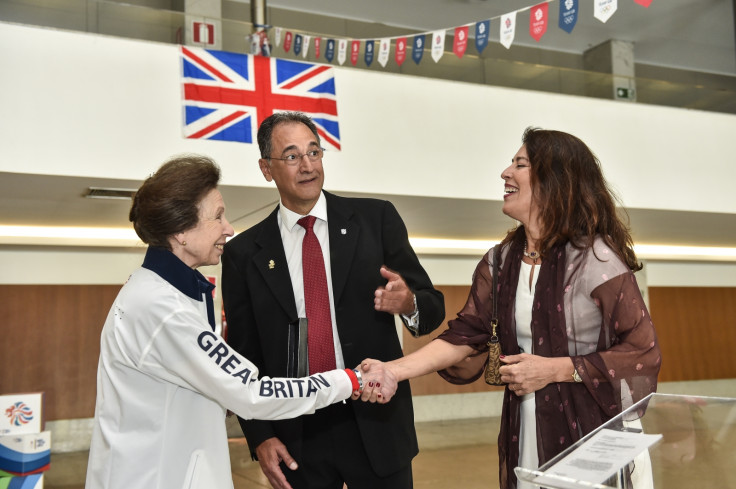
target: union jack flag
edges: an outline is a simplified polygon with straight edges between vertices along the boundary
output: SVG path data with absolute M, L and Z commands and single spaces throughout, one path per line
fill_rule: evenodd
M 182 63 L 184 118 L 184 134 L 186 138 L 222 140 L 252 143 L 256 140 L 257 129 L 263 119 L 276 112 L 285 111 L 299 111 L 308 114 L 317 126 L 324 147 L 340 151 L 340 137 L 337 113 L 335 84 L 333 70 L 331 66 L 181 46 Z

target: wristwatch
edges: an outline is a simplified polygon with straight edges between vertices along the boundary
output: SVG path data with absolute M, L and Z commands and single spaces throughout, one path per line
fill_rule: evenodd
M 575 368 L 572 374 L 572 378 L 574 382 L 579 383 L 584 382 Z
M 408 317 L 411 322 L 415 322 L 418 315 L 419 314 L 417 301 L 416 294 L 413 294 L 413 301 L 414 309 L 412 313 L 408 315 Z
M 363 387 L 363 382 L 362 375 L 361 371 L 356 369 L 352 369 L 353 371 L 356 375 L 358 381 L 359 387 L 359 389 L 362 393 Z

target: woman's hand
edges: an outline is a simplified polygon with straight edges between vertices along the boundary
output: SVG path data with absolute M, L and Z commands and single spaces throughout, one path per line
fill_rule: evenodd
M 372 359 L 365 359 L 357 368 L 361 370 L 363 381 L 363 391 L 358 395 L 353 394 L 352 399 L 360 399 L 367 402 L 376 403 L 388 403 L 397 390 L 398 382 L 397 377 L 390 364 Z
M 535 392 L 545 387 L 550 383 L 568 381 L 571 377 L 574 368 L 570 357 L 545 357 L 523 353 L 516 355 L 508 355 L 500 358 L 503 364 L 500 368 L 501 380 L 509 385 L 509 389 L 519 396 Z

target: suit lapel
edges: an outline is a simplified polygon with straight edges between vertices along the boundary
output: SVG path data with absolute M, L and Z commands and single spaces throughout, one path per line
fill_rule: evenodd
M 298 319 L 292 285 L 287 262 L 277 220 L 278 206 L 264 222 L 264 228 L 254 241 L 260 246 L 260 250 L 253 255 L 253 260 L 255 267 L 261 274 L 266 284 L 288 315 L 290 323 Z
M 351 208 L 345 205 L 341 205 L 336 201 L 340 198 L 324 191 L 327 201 L 328 227 L 330 243 L 330 256 L 333 293 L 335 305 L 339 304 L 340 298 L 346 284 L 360 234 L 360 226 L 352 220 L 353 213 Z

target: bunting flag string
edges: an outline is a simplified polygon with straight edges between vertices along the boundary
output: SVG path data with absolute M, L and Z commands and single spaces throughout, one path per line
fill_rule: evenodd
M 325 54 L 325 59 L 326 57 L 327 61 L 331 63 L 334 57 L 335 44 L 335 40 L 333 39 L 328 39 L 327 42 Z
M 508 49 L 510 48 L 513 42 L 515 36 L 516 16 L 517 12 L 511 12 L 513 13 L 506 14 L 501 17 L 500 34 L 500 41 L 503 46 Z
M 531 12 L 529 29 L 530 35 L 535 41 L 539 42 L 544 34 L 546 33 L 548 20 L 548 3 L 542 3 L 532 8 Z
M 360 41 L 358 40 L 353 40 L 351 44 L 351 63 L 354 67 L 356 65 L 359 57 L 360 49 Z
M 343 65 L 346 59 L 347 47 L 347 43 L 348 43 L 347 39 L 342 39 L 338 40 L 338 64 Z
M 468 31 L 468 27 L 467 25 L 458 27 L 455 28 L 454 36 L 453 51 L 458 58 L 462 58 L 462 57 L 465 52 L 467 47 Z
M 406 58 L 406 53 L 407 37 L 401 37 L 396 40 L 395 60 L 398 66 L 402 65 Z
M 388 62 L 390 51 L 390 45 L 391 47 L 390 39 L 386 38 L 380 40 L 380 44 L 379 51 L 378 60 L 382 67 L 385 67 Z
M 446 30 L 440 30 L 432 33 L 432 42 L 431 53 L 432 57 L 435 62 L 439 62 L 439 61 L 444 53 L 445 42 L 445 38 Z
M 414 37 L 412 55 L 413 59 L 417 65 L 420 63 L 423 56 L 425 39 L 424 34 L 419 34 Z
M 374 56 L 375 40 L 370 40 L 366 42 L 364 60 L 367 66 L 371 66 Z
M 477 48 L 478 53 L 482 53 L 489 41 L 490 20 L 487 20 L 476 23 L 475 30 L 476 50 Z
M 595 0 L 594 5 L 594 17 L 604 23 L 608 21 L 617 9 L 617 0 Z
M 303 52 L 302 58 L 306 58 L 308 52 L 311 39 L 311 35 L 304 35 L 303 40 L 303 48 L 302 54 Z
M 570 34 L 574 28 L 578 17 L 578 0 L 565 0 L 560 2 L 559 19 L 558 24 L 559 28 Z
M 331 64 L 337 47 L 337 61 L 341 66 L 346 61 L 349 49 L 351 65 L 356 66 L 363 45 L 365 65 L 371 66 L 375 55 L 382 68 L 387 66 L 393 40 L 395 47 L 394 61 L 400 67 L 407 58 L 408 44 L 411 44 L 411 57 L 417 65 L 421 63 L 429 35 L 429 47 L 432 59 L 437 63 L 444 54 L 446 34 L 448 30 L 452 30 L 453 40 L 452 52 L 460 59 L 466 53 L 470 28 L 474 29 L 476 50 L 480 55 L 489 43 L 491 23 L 495 19 L 498 23 L 499 43 L 507 49 L 511 49 L 516 33 L 517 15 L 523 12 L 529 11 L 529 36 L 539 43 L 547 31 L 549 23 L 549 4 L 557 0 L 545 0 L 540 3 L 522 8 L 496 17 L 449 28 L 408 35 L 404 34 L 399 36 L 367 39 L 330 37 L 282 27 L 273 27 L 274 43 L 276 47 L 280 46 L 283 33 L 283 52 L 289 52 L 293 46 L 293 52 L 295 56 L 307 57 L 311 40 L 314 39 L 314 56 L 318 59 L 321 54 L 322 38 L 326 39 L 324 58 Z M 558 27 L 569 34 L 573 31 L 578 19 L 580 0 L 559 0 Z M 594 18 L 605 24 L 618 10 L 618 0 L 582 0 L 593 3 Z M 632 0 L 636 4 L 648 9 L 653 0 Z

